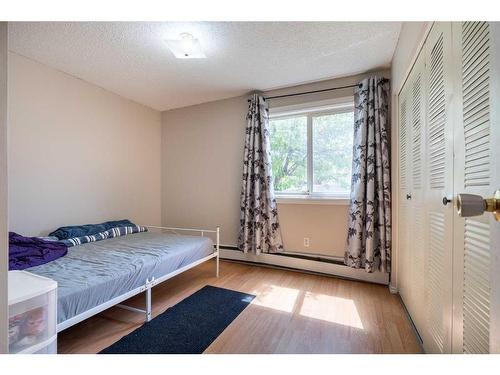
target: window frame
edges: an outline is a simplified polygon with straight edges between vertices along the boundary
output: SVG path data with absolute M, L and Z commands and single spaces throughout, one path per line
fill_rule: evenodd
M 307 120 L 307 192 L 274 192 L 278 203 L 288 203 L 299 204 L 303 203 L 312 204 L 349 204 L 350 197 L 350 193 L 344 194 L 337 194 L 326 192 L 314 192 L 313 187 L 313 118 L 322 116 L 350 112 L 354 112 L 354 97 L 350 96 L 340 98 L 306 103 L 295 105 L 272 107 L 269 110 L 269 120 L 290 118 L 304 116 Z

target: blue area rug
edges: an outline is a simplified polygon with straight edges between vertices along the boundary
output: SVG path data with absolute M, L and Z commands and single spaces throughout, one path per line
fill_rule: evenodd
M 193 294 L 167 310 L 163 313 L 102 351 L 99 353 L 106 354 L 201 354 L 223 331 L 251 302 L 256 296 L 207 285 Z

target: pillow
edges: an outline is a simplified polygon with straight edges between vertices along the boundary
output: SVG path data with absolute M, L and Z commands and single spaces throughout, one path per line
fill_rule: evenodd
M 132 226 L 128 226 L 118 227 L 112 228 L 106 231 L 92 235 L 88 235 L 84 236 L 71 238 L 59 241 L 63 244 L 68 247 L 70 247 L 91 242 L 95 242 L 110 238 L 122 236 L 129 234 L 142 232 L 146 232 L 149 230 L 145 227 L 134 225 Z
M 115 227 L 132 226 L 136 225 L 129 220 L 125 219 L 126 220 L 108 221 L 103 223 L 95 224 L 91 224 L 61 227 L 50 233 L 49 236 L 56 236 L 59 240 L 63 240 L 71 238 L 97 234 L 98 233 L 103 232 Z

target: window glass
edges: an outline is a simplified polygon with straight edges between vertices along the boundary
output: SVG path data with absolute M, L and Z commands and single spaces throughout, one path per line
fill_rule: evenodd
M 307 116 L 298 116 L 281 119 L 270 119 L 270 126 L 271 153 L 274 182 L 274 188 L 277 193 L 307 193 Z
M 347 101 L 330 108 L 312 106 L 299 114 L 287 114 L 278 110 L 270 117 L 270 133 L 272 165 L 274 181 L 274 188 L 277 195 L 305 195 L 330 196 L 334 198 L 347 198 L 350 193 L 352 165 L 354 122 L 354 114 L 352 102 Z
M 315 116 L 312 117 L 312 130 L 313 184 L 313 192 L 322 193 L 329 193 L 333 195 L 348 195 L 350 192 L 353 148 L 353 125 L 354 123 L 353 112 L 345 112 L 332 114 Z

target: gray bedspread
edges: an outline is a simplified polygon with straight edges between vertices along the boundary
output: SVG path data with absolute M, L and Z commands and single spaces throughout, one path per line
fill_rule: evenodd
M 68 249 L 67 255 L 49 263 L 26 269 L 30 272 L 53 279 L 58 282 L 58 323 L 62 322 L 114 298 L 145 284 L 146 279 L 153 276 L 157 279 L 182 267 L 213 253 L 213 241 L 209 238 L 197 236 L 184 236 L 162 233 L 145 232 L 132 234 L 124 236 L 76 246 Z

